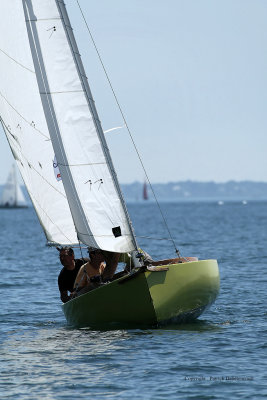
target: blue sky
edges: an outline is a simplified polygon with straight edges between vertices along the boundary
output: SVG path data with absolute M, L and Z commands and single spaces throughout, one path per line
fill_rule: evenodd
M 79 0 L 126 118 L 151 182 L 164 182 L 186 180 L 213 181 L 242 180 L 267 181 L 267 27 L 267 2 L 263 0 L 154 0 L 141 1 L 105 0 L 91 1 Z M 79 11 L 75 0 L 65 0 L 104 130 L 123 124 Z M 144 179 L 144 173 L 139 165 L 126 129 L 106 133 L 119 180 L 124 183 Z M 4 182 L 13 158 L 1 130 L 0 141 L 0 183 Z

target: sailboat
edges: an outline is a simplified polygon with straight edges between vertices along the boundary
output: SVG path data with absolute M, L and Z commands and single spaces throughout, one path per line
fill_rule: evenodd
M 84 245 L 90 248 L 132 255 L 132 267 L 130 271 L 116 274 L 111 282 L 70 300 L 62 305 L 67 322 L 74 327 L 86 327 L 101 324 L 118 324 L 140 326 L 154 326 L 170 322 L 177 322 L 196 318 L 213 303 L 219 293 L 219 273 L 217 260 L 190 260 L 178 256 L 170 265 L 145 266 L 140 255 L 138 244 L 121 190 L 88 82 L 64 2 L 57 0 L 15 0 L 1 2 L 0 49 L 0 108 L 1 123 L 46 237 L 48 244 L 66 246 Z
M 5 185 L 3 189 L 2 194 L 0 201 L 0 208 L 26 208 L 28 207 L 24 196 L 19 184 L 17 180 L 16 169 L 15 165 L 12 165 L 11 170 L 9 174 Z
M 148 200 L 148 197 L 147 186 L 146 182 L 144 182 L 143 189 L 143 200 Z

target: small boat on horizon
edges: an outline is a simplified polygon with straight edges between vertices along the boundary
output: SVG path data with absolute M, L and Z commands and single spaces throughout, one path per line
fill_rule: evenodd
M 143 187 L 143 200 L 148 200 L 148 194 L 146 181 L 145 180 Z
M 28 206 L 21 188 L 18 182 L 17 177 L 15 164 L 13 164 L 10 171 L 6 182 L 3 189 L 0 201 L 0 208 L 10 209 L 19 208 L 27 208 Z

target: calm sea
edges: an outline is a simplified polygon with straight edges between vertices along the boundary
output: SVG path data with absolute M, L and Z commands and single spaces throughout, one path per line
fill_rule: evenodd
M 201 203 L 161 204 L 170 228 L 182 255 L 218 259 L 221 276 L 221 292 L 215 304 L 194 323 L 177 326 L 168 326 L 163 329 L 101 331 L 71 329 L 66 324 L 60 305 L 57 286 L 57 276 L 61 268 L 56 250 L 46 247 L 44 236 L 32 208 L 25 210 L 0 210 L 0 241 L 1 245 L 0 300 L 0 398 L 16 400 L 61 399 L 163 399 L 267 399 L 267 326 L 266 322 L 267 260 L 267 202 L 230 203 Z M 129 209 L 140 245 L 156 258 L 174 256 L 171 242 L 145 238 L 167 238 L 166 231 L 155 205 L 150 203 L 129 204 Z

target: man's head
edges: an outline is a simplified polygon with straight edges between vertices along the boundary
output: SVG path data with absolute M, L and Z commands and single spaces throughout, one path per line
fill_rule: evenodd
M 74 265 L 74 252 L 72 248 L 68 247 L 64 247 L 62 248 L 57 248 L 59 252 L 60 261 L 63 266 L 68 268 L 69 267 Z

